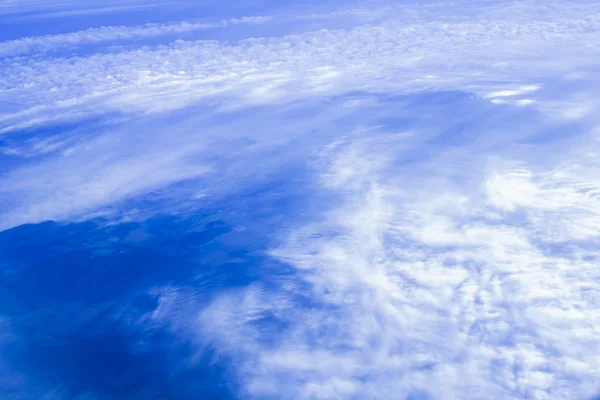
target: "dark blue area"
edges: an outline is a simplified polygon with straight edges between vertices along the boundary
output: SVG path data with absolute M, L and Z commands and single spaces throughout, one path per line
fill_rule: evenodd
M 0 260 L 2 275 L 0 283 L 0 314 L 7 318 L 12 334 L 19 339 L 2 352 L 2 360 L 35 384 L 12 389 L 0 387 L 1 398 L 35 398 L 43 388 L 58 388 L 69 398 L 89 393 L 106 399 L 231 398 L 235 390 L 223 359 L 213 363 L 209 348 L 201 360 L 191 364 L 185 360 L 195 351 L 162 327 L 144 324 L 141 318 L 156 308 L 157 299 L 150 289 L 170 285 L 202 288 L 193 295 L 199 306 L 209 301 L 217 293 L 226 288 L 246 285 L 257 278 L 265 256 L 260 253 L 268 241 L 251 232 L 238 232 L 215 214 L 199 212 L 196 216 L 184 219 L 170 216 L 156 217 L 143 222 L 104 226 L 96 222 L 62 225 L 51 222 L 22 226 L 0 233 Z M 203 282 L 196 281 L 199 273 Z
M 0 233 L 0 315 L 11 336 L 8 342 L 0 343 L 0 374 L 7 367 L 8 378 L 0 380 L 0 399 L 38 399 L 53 390 L 64 398 L 92 395 L 94 399 L 234 399 L 238 390 L 227 359 L 213 354 L 211 348 L 204 348 L 201 353 L 188 339 L 169 329 L 166 323 L 151 320 L 149 316 L 157 308 L 160 290 L 165 287 L 184 288 L 187 296 L 193 299 L 193 309 L 199 311 L 224 290 L 245 286 L 258 280 L 265 286 L 279 274 L 289 274 L 290 268 L 265 255 L 265 250 L 277 244 L 273 233 L 285 228 L 284 224 L 297 222 L 306 197 L 303 193 L 304 168 L 288 167 L 255 182 L 251 189 L 244 189 L 239 193 L 204 201 L 206 208 L 181 211 L 175 215 L 160 214 L 139 221 L 116 224 L 103 220 L 64 224 L 49 222 L 20 226 Z M 181 199 L 177 195 L 172 199 L 150 194 L 122 203 L 119 212 L 142 209 L 151 213 Z M 278 321 L 266 313 L 263 321 L 257 321 L 270 330 L 279 329 Z M 174 314 L 188 312 L 189 304 L 176 304 Z M 174 192 L 187 190 L 185 183 Z
M 138 318 L 156 308 L 156 299 L 149 294 L 149 289 L 155 286 L 184 284 L 198 270 L 211 269 L 205 279 L 218 276 L 219 285 L 211 287 L 215 290 L 246 283 L 252 279 L 251 264 L 256 264 L 256 257 L 248 255 L 243 249 L 235 249 L 236 257 L 247 257 L 244 271 L 203 265 L 201 253 L 210 253 L 211 243 L 232 230 L 230 226 L 221 221 L 183 223 L 172 217 L 162 217 L 139 223 L 104 228 L 91 222 L 79 224 L 61 225 L 50 223 L 23 226 L 0 233 L 0 257 L 3 275 L 0 285 L 0 313 L 9 319 L 10 330 L 20 339 L 3 353 L 3 360 L 41 386 L 62 388 L 69 398 L 78 394 L 93 393 L 104 398 L 193 398 L 201 392 L 205 398 L 227 398 L 231 391 L 223 375 L 223 366 L 198 363 L 188 368 L 177 367 L 191 351 L 158 327 L 147 328 L 121 318 L 124 308 L 128 317 Z M 210 286 L 204 286 L 199 298 L 208 301 L 212 294 Z M 20 388 L 18 393 L 25 398 L 32 398 L 32 388 Z M 189 389 L 191 382 L 185 381 L 193 372 L 195 390 Z M 141 350 L 137 343 L 144 343 Z

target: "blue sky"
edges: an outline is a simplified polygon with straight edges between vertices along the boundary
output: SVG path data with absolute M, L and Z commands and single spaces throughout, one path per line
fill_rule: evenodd
M 401 1 L 154 1 L 6 0 L 0 4 L 0 364 L 0 398 L 13 399 L 592 399 L 600 390 L 600 244 L 600 167 L 598 155 L 598 59 L 600 52 L 600 3 L 570 0 Z

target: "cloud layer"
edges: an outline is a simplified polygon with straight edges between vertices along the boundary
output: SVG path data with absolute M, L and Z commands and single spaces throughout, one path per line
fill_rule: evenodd
M 160 284 L 148 290 L 159 306 L 136 323 L 158 326 L 194 348 L 195 357 L 183 361 L 194 365 L 209 350 L 229 363 L 241 397 L 308 399 L 565 399 L 590 397 L 600 390 L 599 273 L 600 173 L 598 161 L 597 66 L 600 42 L 600 5 L 573 1 L 486 1 L 398 5 L 378 1 L 335 11 L 266 17 L 235 17 L 210 21 L 98 27 L 82 31 L 33 36 L 0 43 L 0 173 L 0 230 L 51 219 L 65 222 L 109 215 L 122 221 L 129 201 L 160 198 L 172 201 L 139 210 L 141 220 L 158 212 L 189 212 L 228 196 L 246 197 L 260 189 L 277 196 L 265 183 L 284 170 L 303 201 L 294 212 L 269 204 L 270 218 L 286 220 L 271 243 L 261 278 L 246 287 L 221 290 L 208 304 L 196 301 L 203 284 Z M 241 29 L 243 39 L 173 40 L 170 35 L 215 28 Z M 96 8 L 29 0 L 22 10 L 93 13 Z M 282 21 L 293 21 L 298 32 L 280 32 Z M 11 14 L 14 1 L 0 6 L 0 15 Z M 268 35 L 252 37 L 256 26 L 273 31 Z
M 502 81 L 528 84 L 592 67 L 597 41 L 598 22 L 593 11 L 565 3 L 559 14 L 551 7 L 539 5 L 546 13 L 554 11 L 550 17 L 537 11 L 518 21 L 514 18 L 500 18 L 494 8 L 476 7 L 467 18 L 456 15 L 430 20 L 391 19 L 376 25 L 359 25 L 351 29 L 315 31 L 291 36 L 249 39 L 227 44 L 217 41 L 177 42 L 160 46 L 70 59 L 60 58 L 21 62 L 13 60 L 4 62 L 0 90 L 10 94 L 12 102 L 20 105 L 18 110 L 0 116 L 4 132 L 48 122 L 101 112 L 152 113 L 178 109 L 205 100 L 224 102 L 229 107 L 252 104 L 264 104 L 340 94 L 360 90 L 400 92 L 428 89 L 458 89 L 482 93 L 488 85 Z M 34 39 L 38 47 L 50 46 L 56 37 Z M 114 37 L 131 34 L 127 28 L 115 28 L 109 32 Z M 514 14 L 518 15 L 530 10 L 512 4 Z M 96 40 L 94 35 L 83 33 L 80 40 Z M 135 28 L 142 34 L 149 28 Z

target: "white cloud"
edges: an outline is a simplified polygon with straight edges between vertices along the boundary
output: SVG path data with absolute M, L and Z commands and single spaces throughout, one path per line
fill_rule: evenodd
M 96 126 L 79 126 L 75 131 L 18 143 L 18 139 L 4 150 L 9 155 L 22 157 L 21 164 L 5 172 L 0 178 L 0 230 L 26 223 L 35 223 L 51 219 L 59 221 L 78 219 L 96 215 L 115 216 L 124 201 L 186 181 L 190 191 L 174 192 L 178 203 L 175 211 L 182 212 L 191 206 L 198 207 L 197 194 L 200 189 L 206 189 L 218 196 L 242 191 L 276 173 L 281 167 L 286 168 L 303 162 L 315 146 L 333 136 L 347 123 L 339 120 L 358 111 L 346 108 L 329 106 L 311 110 L 310 115 L 300 119 L 286 118 L 287 113 L 296 109 L 276 108 L 256 109 L 251 113 L 234 113 L 226 115 L 207 108 L 193 114 L 186 111 L 182 115 L 150 117 L 140 121 L 110 125 L 98 131 Z M 316 129 L 324 130 L 322 135 L 313 137 L 307 134 Z M 169 212 L 162 205 L 159 212 Z M 285 126 L 285 135 L 280 134 Z
M 297 274 L 272 285 L 256 286 L 222 295 L 212 304 L 200 312 L 192 305 L 176 317 L 183 336 L 205 344 L 209 343 L 233 359 L 243 387 L 250 398 L 355 398 L 397 399 L 421 392 L 432 399 L 511 398 L 553 399 L 560 398 L 587 398 L 595 393 L 600 375 L 599 328 L 600 287 L 597 266 L 600 247 L 582 245 L 578 240 L 597 240 L 600 209 L 591 195 L 600 187 L 595 163 L 573 168 L 579 161 L 565 159 L 553 169 L 535 172 L 523 164 L 503 170 L 491 165 L 475 193 L 436 176 L 417 175 L 419 182 L 410 179 L 410 172 L 376 162 L 380 157 L 393 156 L 404 140 L 362 137 L 342 146 L 335 144 L 325 152 L 324 183 L 335 197 L 330 208 L 315 213 L 315 222 L 298 228 L 272 255 L 296 267 Z M 171 312 L 155 316 L 158 320 L 171 321 Z M 585 221 L 591 221 L 578 232 L 572 229 Z M 436 196 L 430 196 L 430 183 L 436 186 Z M 181 300 L 176 296 L 169 301 L 175 305 Z
M 540 86 L 536 85 L 526 85 L 520 87 L 516 89 L 511 89 L 498 91 L 490 93 L 485 97 L 491 98 L 504 97 L 511 97 L 529 93 L 534 92 L 540 89 Z
M 428 89 L 445 90 L 465 90 L 485 96 L 493 86 L 495 92 L 515 90 L 498 88 L 498 82 L 527 87 L 593 67 L 599 27 L 597 10 L 592 6 L 584 9 L 575 4 L 564 4 L 560 11 L 540 4 L 534 13 L 515 2 L 508 10 L 526 15 L 521 20 L 499 15 L 493 7 L 473 7 L 467 17 L 462 16 L 460 7 L 446 15 L 426 21 L 414 18 L 408 21 L 393 18 L 377 24 L 357 26 L 351 29 L 323 30 L 290 36 L 250 39 L 228 44 L 216 41 L 178 42 L 165 46 L 69 59 L 51 59 L 4 62 L 0 67 L 3 77 L 0 89 L 10 92 L 12 100 L 21 110 L 0 115 L 0 122 L 6 131 L 37 125 L 81 113 L 85 115 L 106 112 L 136 113 L 157 112 L 185 107 L 205 99 L 212 99 L 229 105 L 266 104 L 362 91 L 402 93 Z M 415 6 L 414 13 L 420 13 L 422 8 Z

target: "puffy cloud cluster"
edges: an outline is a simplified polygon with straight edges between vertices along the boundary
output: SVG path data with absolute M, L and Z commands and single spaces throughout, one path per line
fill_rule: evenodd
M 463 90 L 484 94 L 490 91 L 513 90 L 495 87 L 498 83 L 529 84 L 583 71 L 594 66 L 598 34 L 598 11 L 592 5 L 587 8 L 565 3 L 559 11 L 550 4 L 531 11 L 517 4 L 507 8 L 508 16 L 502 17 L 494 7 L 477 6 L 466 16 L 459 15 L 465 8 L 458 6 L 447 15 L 430 16 L 426 21 L 421 18 L 405 19 L 406 9 L 376 24 L 357 25 L 348 29 L 325 29 L 288 36 L 248 39 L 230 43 L 215 41 L 179 42 L 120 52 L 99 53 L 83 57 L 30 60 L 8 59 L 1 63 L 0 90 L 10 94 L 13 106 L 0 116 L 0 123 L 4 132 L 65 119 L 106 112 L 135 113 L 152 113 L 178 109 L 206 100 L 215 101 L 226 107 L 313 99 L 320 96 L 333 96 L 355 91 L 406 93 L 417 90 Z M 96 34 L 116 38 L 136 33 L 146 35 L 158 28 L 102 28 L 98 31 L 69 34 L 82 40 L 94 40 Z M 53 41 L 70 40 L 68 36 L 24 39 L 42 47 L 51 46 Z M 180 29 L 185 25 L 163 26 L 158 30 Z M 421 9 L 416 5 L 413 12 L 418 15 Z

